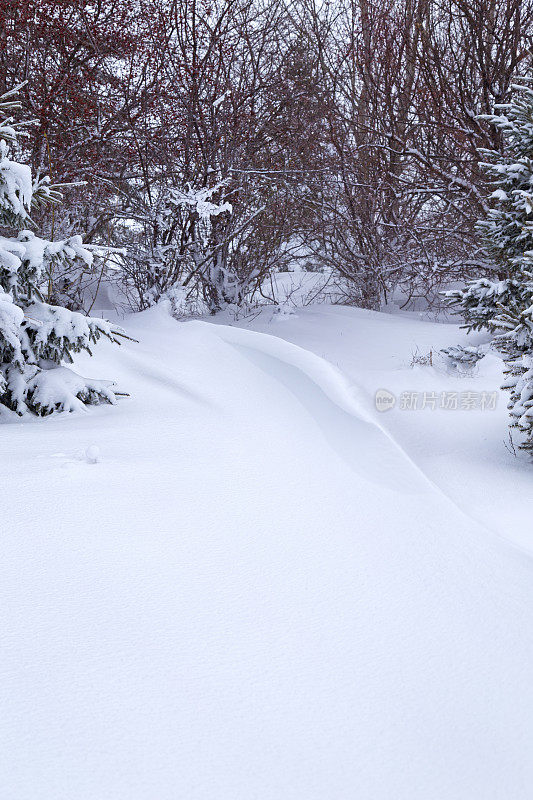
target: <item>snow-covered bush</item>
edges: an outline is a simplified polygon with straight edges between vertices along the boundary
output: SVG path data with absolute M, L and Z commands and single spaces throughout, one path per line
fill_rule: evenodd
M 63 366 L 62 361 L 72 362 L 72 353 L 86 350 L 103 335 L 114 341 L 116 335 L 108 322 L 47 303 L 45 299 L 50 271 L 54 264 L 92 263 L 93 253 L 78 236 L 55 242 L 38 237 L 32 229 L 31 209 L 46 203 L 58 202 L 60 195 L 44 177 L 33 182 L 30 167 L 10 158 L 10 151 L 17 143 L 17 137 L 22 134 L 21 123 L 15 123 L 10 115 L 19 109 L 13 91 L 0 97 L 0 115 L 7 115 L 0 123 L 0 227 L 3 232 L 13 232 L 10 236 L 0 235 L 0 405 L 21 415 L 29 411 L 43 416 L 57 410 L 73 410 L 83 403 L 114 402 L 115 398 L 108 381 L 87 381 Z
M 133 307 L 144 309 L 164 298 L 174 301 L 179 296 L 179 307 L 204 313 L 245 305 L 255 292 L 259 292 L 265 277 L 293 260 L 294 244 L 286 241 L 287 231 L 275 214 L 281 215 L 274 192 L 257 181 L 255 193 L 251 186 L 230 178 L 215 180 L 213 184 L 201 187 L 188 182 L 181 186 L 151 184 L 149 193 L 141 186 L 129 186 L 127 194 L 123 193 L 124 208 L 121 214 L 124 224 L 124 237 L 128 243 L 128 256 L 123 261 L 124 291 Z
M 483 358 L 485 354 L 477 347 L 472 346 L 464 347 L 460 345 L 446 347 L 440 351 L 446 356 L 450 368 L 454 370 L 468 370 L 475 366 L 477 362 Z
M 172 186 L 152 186 L 149 194 L 136 187 L 131 187 L 124 216 L 128 220 L 131 240 L 124 268 L 128 293 L 136 296 L 138 308 L 146 308 L 164 298 L 174 297 L 187 287 L 185 294 L 200 296 L 205 303 L 206 310 L 215 311 L 240 299 L 240 290 L 227 265 L 228 242 L 219 241 L 217 234 L 219 227 L 224 228 L 232 213 L 232 205 L 224 199 L 224 182 L 210 187 L 194 188 L 189 184 L 183 189 Z

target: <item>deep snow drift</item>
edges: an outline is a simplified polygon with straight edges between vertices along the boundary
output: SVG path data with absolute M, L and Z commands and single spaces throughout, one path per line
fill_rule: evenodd
M 483 431 L 494 453 L 504 448 L 489 411 L 472 415 L 465 424 L 460 412 L 449 412 L 452 447 L 429 411 L 377 413 L 372 405 L 375 388 L 403 391 L 407 377 L 426 391 L 453 380 L 435 367 L 410 370 L 405 360 L 412 337 L 425 347 L 430 323 L 346 309 L 312 309 L 276 324 L 257 318 L 253 331 L 200 322 L 177 323 L 160 308 L 129 319 L 125 328 L 141 342 L 99 346 L 94 359 L 79 358 L 74 367 L 84 375 L 116 379 L 132 396 L 117 406 L 2 427 L 2 695 L 0 781 L 2 796 L 14 800 L 378 800 L 528 798 L 533 778 L 533 570 L 530 556 L 498 536 L 439 479 L 457 455 L 456 426 Z M 457 343 L 457 327 L 432 325 L 436 346 Z M 483 493 L 474 470 L 470 477 L 476 498 Z M 411 432 L 420 424 L 420 443 Z

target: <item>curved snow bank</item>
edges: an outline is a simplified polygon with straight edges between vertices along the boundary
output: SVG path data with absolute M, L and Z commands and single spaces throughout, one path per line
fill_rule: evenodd
M 8 800 L 333 800 L 455 800 L 528 798 L 533 777 L 533 620 L 533 569 L 530 561 L 478 530 L 420 478 L 417 495 L 367 477 L 379 445 L 382 458 L 397 459 L 397 451 L 356 408 L 348 415 L 357 435 L 348 442 L 357 455 L 338 457 L 341 439 L 351 436 L 334 415 L 349 412 L 324 397 L 323 387 L 352 409 L 328 367 L 298 353 L 292 366 L 283 344 L 277 356 L 224 338 L 227 333 L 207 324 L 179 324 L 157 312 L 132 322 L 139 344 L 99 348 L 96 363 L 80 358 L 75 369 L 118 380 L 133 396 L 121 405 L 47 420 L 41 425 L 5 425 L 0 476 L 2 515 L 0 604 L 2 612 L 0 787 Z M 96 463 L 85 455 L 89 445 L 100 447 Z
M 331 364 L 313 353 L 277 337 L 248 330 L 216 325 L 213 332 L 237 348 L 253 365 L 278 382 L 296 398 L 311 416 L 334 451 L 349 467 L 363 478 L 379 485 L 410 493 L 428 490 L 425 477 L 369 413 L 362 395 L 356 386 L 349 383 L 345 376 Z
M 214 333 L 228 343 L 248 348 L 272 357 L 299 370 L 315 383 L 329 398 L 335 404 L 348 413 L 375 424 L 373 419 L 366 409 L 364 401 L 356 396 L 357 388 L 350 384 L 344 374 L 330 363 L 311 352 L 297 345 L 280 338 L 264 333 L 228 326 L 217 325 L 212 326 Z M 200 323 L 196 322 L 189 325 L 208 325 L 208 323 Z

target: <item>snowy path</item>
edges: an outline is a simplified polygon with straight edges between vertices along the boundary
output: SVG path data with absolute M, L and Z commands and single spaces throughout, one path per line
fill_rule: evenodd
M 79 359 L 79 371 L 102 378 L 115 377 L 133 396 L 118 406 L 32 424 L 3 426 L 2 509 L 2 610 L 0 796 L 16 800 L 423 800 L 528 799 L 533 778 L 533 569 L 530 559 L 457 510 L 375 423 L 364 377 L 349 379 L 314 354 L 271 336 L 198 322 L 179 325 L 157 309 L 133 319 L 127 326 L 141 341 L 118 350 L 104 344 L 94 360 Z M 101 447 L 101 462 L 90 465 L 82 454 L 91 443 Z

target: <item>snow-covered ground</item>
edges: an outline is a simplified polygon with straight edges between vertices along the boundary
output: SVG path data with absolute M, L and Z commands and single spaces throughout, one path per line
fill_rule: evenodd
M 498 391 L 503 379 L 503 362 L 489 347 L 486 334 L 465 334 L 458 324 L 440 324 L 429 320 L 427 314 L 387 314 L 336 306 L 321 305 L 294 311 L 294 316 L 279 316 L 265 309 L 258 318 L 251 314 L 253 328 L 285 339 L 312 351 L 340 369 L 352 384 L 365 394 L 365 408 L 375 408 L 375 391 L 387 388 L 397 399 L 394 408 L 384 413 L 375 412 L 374 417 L 426 475 L 466 513 L 485 526 L 533 553 L 533 493 L 531 489 L 532 469 L 523 456 L 516 458 L 508 438 L 507 393 Z M 439 350 L 459 343 L 463 345 L 486 345 L 487 355 L 473 369 L 454 371 Z M 431 364 L 415 363 L 426 358 Z M 238 324 L 246 326 L 248 321 L 243 318 Z
M 458 327 L 415 317 L 320 305 L 275 317 L 267 310 L 229 326 L 226 319 L 177 323 L 161 307 L 127 319 L 124 327 L 140 342 L 98 346 L 94 359 L 79 357 L 75 367 L 85 376 L 114 379 L 132 396 L 115 406 L 2 427 L 2 613 L 0 795 L 8 800 L 407 800 L 526 800 L 533 784 L 533 545 L 531 467 L 507 451 L 505 399 L 500 395 L 496 409 L 403 409 L 407 396 L 430 405 L 443 392 L 477 404 L 500 383 L 501 361 L 489 354 L 468 377 L 449 374 L 437 353 L 441 347 L 467 341 Z M 379 388 L 397 396 L 396 408 L 378 413 L 373 398 Z M 410 366 L 413 356 L 431 352 L 432 365 Z

